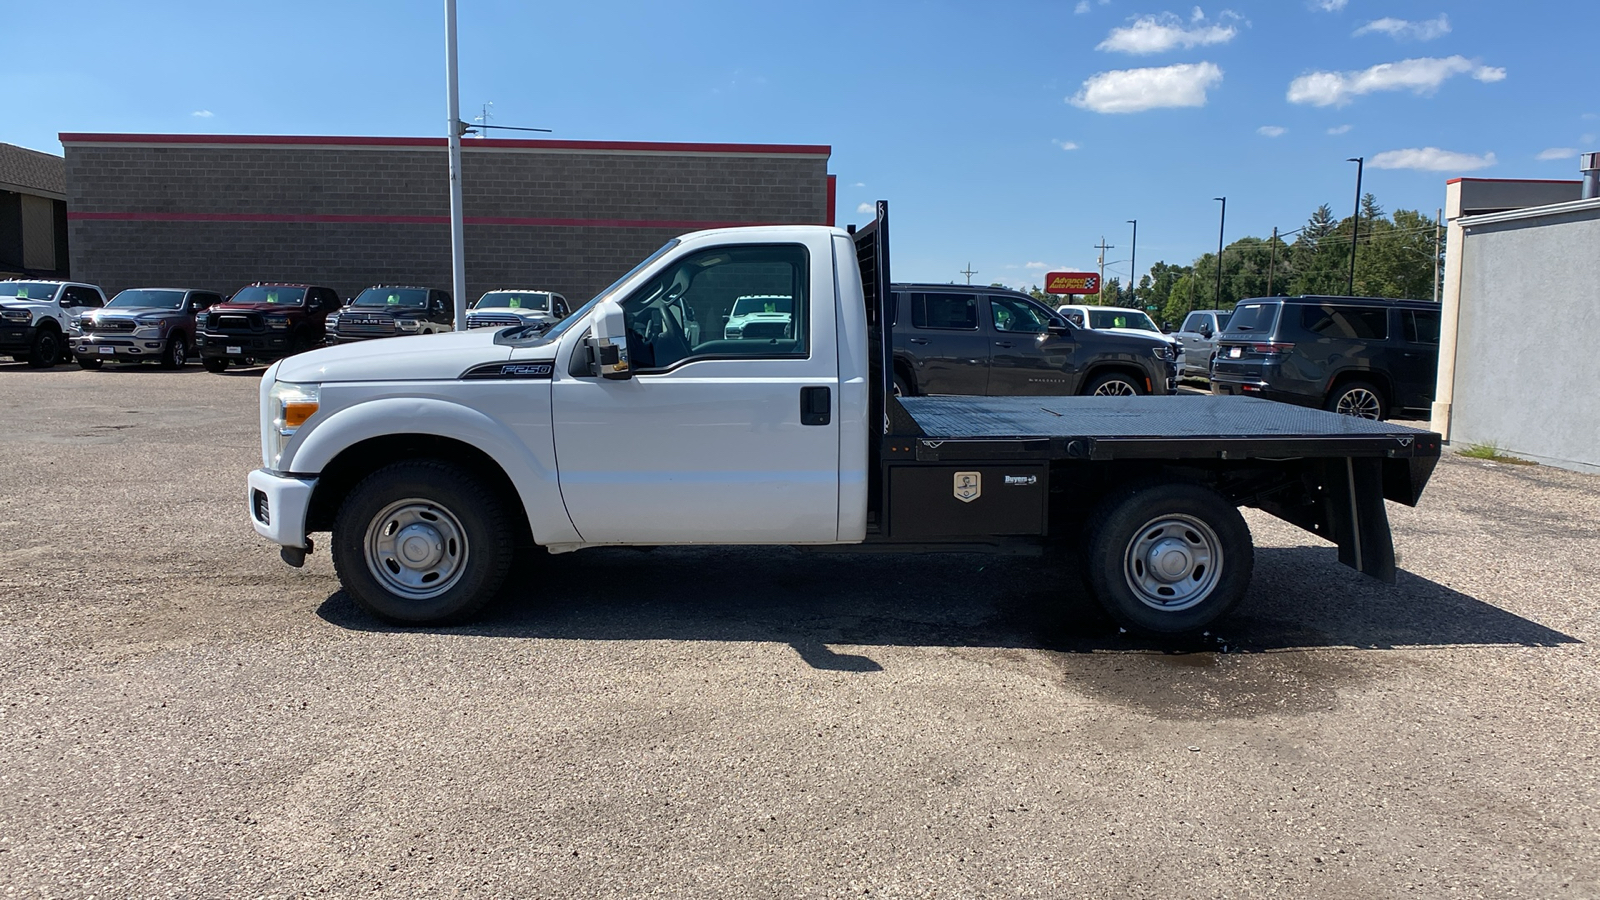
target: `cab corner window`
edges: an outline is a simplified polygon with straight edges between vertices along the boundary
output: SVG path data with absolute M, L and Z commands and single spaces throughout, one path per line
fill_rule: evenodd
M 711 249 L 683 258 L 623 302 L 630 356 L 638 370 L 663 370 L 691 359 L 724 358 L 803 358 L 809 353 L 808 253 L 802 245 L 755 245 Z

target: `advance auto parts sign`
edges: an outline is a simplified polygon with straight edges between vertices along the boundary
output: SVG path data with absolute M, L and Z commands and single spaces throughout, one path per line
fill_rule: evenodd
M 1098 293 L 1100 289 L 1100 277 L 1094 272 L 1051 272 L 1046 275 L 1044 291 L 1051 294 L 1085 294 Z

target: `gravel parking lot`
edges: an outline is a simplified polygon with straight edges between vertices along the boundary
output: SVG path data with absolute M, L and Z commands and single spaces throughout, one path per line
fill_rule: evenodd
M 957 897 L 1248 896 L 1597 897 L 1600 853 L 1600 479 L 1552 469 L 1445 459 L 1419 509 L 1390 506 L 1404 573 L 1389 587 L 1338 566 L 1333 548 L 1262 514 L 1247 515 L 1260 547 L 1254 586 L 1242 610 L 1207 638 L 1171 647 L 1133 640 L 1100 616 L 1069 571 L 1044 559 L 819 555 L 780 549 L 597 551 L 530 561 L 478 626 L 405 632 L 375 624 L 339 593 L 325 552 L 293 571 L 251 530 L 243 508 L 243 475 L 259 463 L 256 374 L 126 368 L 33 370 L 9 362 L 0 366 L 0 890 L 7 896 Z

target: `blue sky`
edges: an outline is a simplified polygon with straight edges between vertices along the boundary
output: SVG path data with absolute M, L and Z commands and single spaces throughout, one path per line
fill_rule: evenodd
M 814 143 L 832 145 L 841 222 L 865 220 L 857 205 L 884 196 L 895 210 L 896 278 L 949 282 L 970 262 L 980 283 L 1037 284 L 1045 267 L 1092 268 L 1102 234 L 1110 244 L 1108 274 L 1127 273 L 1131 218 L 1139 220 L 1138 268 L 1216 249 L 1218 196 L 1228 196 L 1227 239 L 1297 227 L 1323 201 L 1345 216 L 1353 202 L 1355 155 L 1368 157 L 1365 185 L 1389 209 L 1442 207 L 1446 179 L 1459 176 L 1577 179 L 1577 150 L 1600 150 L 1600 97 L 1592 97 L 1591 41 L 1600 19 L 1593 4 L 1364 0 L 1259 0 L 1199 6 L 1135 0 L 927 3 L 531 3 L 508 0 L 459 0 L 463 116 L 492 100 L 497 124 L 551 127 L 565 139 Z M 58 131 L 433 135 L 444 133 L 443 3 L 351 0 L 259 4 L 0 0 L 0 16 L 20 52 L 0 74 L 0 140 L 59 153 Z

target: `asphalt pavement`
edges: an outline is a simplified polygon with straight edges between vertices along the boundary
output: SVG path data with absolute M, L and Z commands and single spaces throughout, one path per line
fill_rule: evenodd
M 1600 477 L 1446 457 L 1418 509 L 1389 506 L 1403 571 L 1397 585 L 1378 584 L 1337 564 L 1333 547 L 1263 514 L 1246 512 L 1259 547 L 1252 591 L 1236 614 L 1197 640 L 1156 644 L 1124 635 L 1090 603 L 1066 560 L 813 554 L 780 548 L 605 550 L 526 560 L 481 623 L 452 629 L 396 630 L 369 619 L 340 593 L 325 552 L 290 570 L 248 525 L 243 477 L 258 464 L 257 373 L 122 367 L 38 370 L 5 362 L 0 367 L 0 884 L 4 897 L 697 897 L 1600 897 L 1600 838 Z

